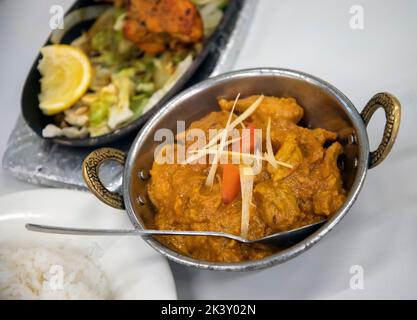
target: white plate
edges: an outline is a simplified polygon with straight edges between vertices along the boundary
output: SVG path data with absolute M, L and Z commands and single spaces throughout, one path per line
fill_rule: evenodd
M 132 236 L 128 237 L 111 236 L 101 237 L 43 234 L 27 231 L 24 226 L 27 223 L 37 223 L 61 226 L 103 228 L 131 228 L 132 226 L 124 211 L 113 209 L 103 204 L 92 195 L 84 192 L 56 189 L 41 189 L 10 194 L 0 197 L 0 246 L 17 246 L 30 247 L 42 245 L 53 246 L 63 246 L 83 251 L 95 260 L 106 275 L 114 297 L 118 299 L 176 299 L 176 289 L 172 274 L 167 261 L 150 247 L 139 237 Z

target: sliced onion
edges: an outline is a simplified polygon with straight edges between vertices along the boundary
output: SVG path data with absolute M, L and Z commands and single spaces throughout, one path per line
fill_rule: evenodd
M 119 16 L 119 18 L 118 16 L 113 27 L 114 30 L 117 31 L 122 31 L 123 29 L 124 24 L 126 16 L 126 13 L 124 13 Z
M 205 37 L 207 37 L 211 35 L 219 24 L 222 19 L 223 15 L 223 11 L 218 8 L 219 4 L 217 3 L 209 3 L 200 9 L 200 13 L 203 21 L 204 29 L 204 33 Z
M 43 130 L 42 132 L 42 136 L 46 138 L 60 137 L 62 136 L 66 137 L 70 139 L 83 138 L 87 136 L 88 132 L 87 128 L 85 127 L 80 128 L 74 127 L 70 127 L 60 128 L 52 124 L 48 124 Z

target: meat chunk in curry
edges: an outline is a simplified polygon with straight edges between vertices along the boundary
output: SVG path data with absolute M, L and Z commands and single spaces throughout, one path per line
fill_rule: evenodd
M 169 47 L 171 47 L 178 43 L 183 44 L 199 43 L 203 38 L 203 22 L 197 9 L 193 3 L 189 0 L 131 0 L 128 9 L 123 31 L 125 37 L 136 44 L 142 50 L 150 54 L 156 54 L 164 52 Z
M 287 163 L 290 167 L 272 165 L 264 161 L 261 172 L 254 179 L 252 206 L 249 219 L 248 239 L 255 239 L 281 231 L 288 230 L 319 221 L 333 215 L 344 203 L 346 195 L 337 161 L 343 149 L 335 133 L 320 128 L 310 129 L 297 125 L 303 116 L 303 109 L 294 98 L 265 97 L 259 106 L 245 121 L 246 125 L 251 124 L 262 130 L 263 144 L 265 143 L 267 124 L 271 122 L 271 143 L 276 160 Z M 223 203 L 221 194 L 223 166 L 219 165 L 214 183 L 208 188 L 205 183 L 212 164 L 186 164 L 182 163 L 160 164 L 155 161 L 151 171 L 151 179 L 148 185 L 148 194 L 155 208 L 155 227 L 159 229 L 219 231 L 240 235 L 242 216 L 242 196 L 238 195 L 231 203 Z M 236 262 L 257 259 L 270 255 L 278 249 L 263 245 L 244 245 L 232 240 L 210 237 L 189 237 L 177 236 L 160 239 L 167 245 L 183 254 L 208 261 L 227 262 Z M 211 113 L 191 124 L 189 128 L 199 128 L 208 134 L 209 130 L 225 128 L 234 101 L 219 100 L 220 111 Z M 235 109 L 236 116 L 243 112 L 256 100 L 257 95 L 238 100 Z

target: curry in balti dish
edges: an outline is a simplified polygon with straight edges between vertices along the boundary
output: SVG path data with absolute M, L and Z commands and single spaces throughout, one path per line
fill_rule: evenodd
M 187 160 L 170 163 L 161 163 L 155 159 L 147 192 L 155 209 L 155 228 L 165 229 L 226 232 L 254 239 L 316 222 L 333 215 L 344 203 L 346 196 L 337 160 L 342 151 L 342 145 L 336 141 L 337 134 L 321 128 L 310 129 L 298 125 L 304 114 L 303 108 L 291 97 L 281 98 L 269 96 L 252 96 L 230 101 L 223 99 L 218 100 L 220 111 L 210 113 L 192 123 L 186 131 L 178 135 L 176 143 L 168 147 L 173 151 L 184 145 L 187 152 Z M 262 258 L 280 250 L 266 245 L 245 245 L 232 240 L 216 237 L 172 236 L 159 239 L 173 250 L 198 259 L 220 262 L 237 262 Z M 186 139 L 194 129 L 202 129 L 209 138 L 195 149 L 195 141 Z M 241 138 L 228 136 L 232 129 L 241 133 Z M 220 134 L 210 136 L 211 129 L 217 129 Z M 233 159 L 244 160 L 234 164 Z M 234 151 L 237 144 L 240 152 Z M 248 159 L 252 161 L 252 165 L 248 165 Z

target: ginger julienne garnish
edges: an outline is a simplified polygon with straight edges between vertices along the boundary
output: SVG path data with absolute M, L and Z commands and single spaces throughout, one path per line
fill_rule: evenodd
M 270 132 L 271 130 L 271 119 L 269 116 L 266 132 L 266 145 L 267 151 L 265 154 L 265 158 L 267 158 L 269 163 L 275 168 L 276 168 L 279 163 L 278 162 L 275 158 L 275 154 L 274 156 L 272 145 Z
M 231 111 L 226 125 L 224 131 L 223 129 L 222 134 L 220 138 L 219 150 L 221 151 L 224 149 L 226 140 L 227 138 L 227 133 L 229 132 L 229 128 L 230 124 L 233 114 L 235 106 L 239 98 L 240 94 L 241 93 L 239 93 L 236 98 L 233 106 Z M 216 153 L 211 166 L 210 169 L 206 182 L 206 186 L 211 187 L 213 186 L 214 179 L 217 169 L 219 153 Z
M 185 163 L 190 163 L 200 158 L 210 154 L 215 156 L 206 181 L 206 186 L 212 186 L 217 167 L 218 157 L 220 155 L 225 155 L 240 156 L 244 158 L 257 159 L 261 159 L 267 161 L 273 166 L 281 165 L 291 169 L 294 167 L 290 164 L 276 160 L 273 154 L 270 133 L 270 118 L 267 131 L 267 152 L 264 157 L 246 152 L 236 152 L 224 150 L 225 147 L 243 138 L 237 138 L 226 141 L 227 135 L 232 130 L 240 124 L 253 114 L 262 102 L 264 98 L 263 94 L 247 109 L 232 122 L 231 121 L 234 111 L 235 105 L 241 95 L 238 94 L 229 115 L 227 123 L 224 129 L 222 130 L 204 146 L 202 148 L 188 151 L 189 154 L 195 154 L 187 159 Z M 216 143 L 220 140 L 219 144 Z M 182 138 L 186 137 L 181 136 Z
M 242 199 L 241 220 L 241 237 L 245 238 L 249 237 L 248 236 L 250 217 L 250 211 L 252 202 L 253 192 L 254 174 L 252 168 L 244 165 L 240 165 L 239 168 L 241 188 Z
M 264 160 L 268 162 L 275 168 L 279 165 L 292 169 L 292 165 L 282 162 L 276 160 L 273 153 L 270 135 L 271 120 L 268 118 L 267 137 L 267 151 L 264 157 L 257 153 L 251 154 L 251 149 L 254 149 L 255 127 L 252 123 L 249 127 L 249 144 L 246 148 L 243 144 L 241 149 L 247 152 L 236 152 L 224 150 L 234 139 L 227 141 L 227 135 L 232 130 L 253 114 L 262 102 L 264 98 L 263 94 L 246 110 L 232 122 L 232 119 L 237 101 L 239 100 L 240 94 L 238 94 L 230 111 L 225 128 L 218 133 L 212 140 L 201 149 L 193 150 L 188 151 L 192 154 L 196 153 L 197 158 L 195 156 L 192 161 L 202 156 L 210 155 L 214 155 L 207 178 L 205 183 L 206 187 L 212 188 L 218 167 L 219 159 L 222 155 L 239 157 L 245 163 L 248 158 L 257 161 Z M 224 165 L 223 170 L 222 197 L 225 204 L 232 202 L 238 193 L 235 182 L 240 176 L 240 183 L 242 198 L 241 233 L 241 237 L 247 237 L 249 227 L 250 207 L 252 200 L 253 184 L 255 172 L 250 166 L 241 164 L 237 170 L 234 166 Z
M 250 107 L 241 114 L 228 126 L 227 130 L 224 130 L 218 133 L 215 137 L 210 140 L 208 144 L 203 147 L 203 149 L 208 148 L 216 144 L 218 140 L 220 140 L 224 133 L 224 131 L 226 135 L 232 130 L 240 124 L 243 124 L 243 120 L 244 121 L 258 108 L 262 101 L 263 101 L 264 97 L 262 94 Z M 231 108 L 234 110 L 234 107 Z M 230 113 L 233 114 L 233 111 Z
M 240 157 L 243 159 L 252 159 L 256 160 L 259 159 L 267 162 L 271 164 L 272 166 L 272 162 L 267 157 L 256 154 L 237 152 L 224 150 L 222 151 L 214 149 L 205 149 L 201 150 L 193 150 L 189 151 L 190 153 L 198 155 L 197 159 L 204 156 L 209 155 L 214 155 L 218 154 L 223 155 L 228 155 L 233 156 Z M 281 166 L 285 167 L 289 169 L 293 169 L 294 168 L 291 164 L 281 161 L 275 160 L 274 164 L 275 163 Z M 196 159 L 194 157 L 193 161 Z

